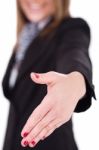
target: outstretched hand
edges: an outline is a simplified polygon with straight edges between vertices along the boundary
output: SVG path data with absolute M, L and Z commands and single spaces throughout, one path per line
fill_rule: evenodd
M 27 121 L 22 130 L 21 135 L 23 137 L 21 143 L 21 145 L 25 147 L 26 146 L 34 147 L 40 140 L 44 140 L 47 137 L 54 132 L 55 129 L 58 128 L 65 123 L 70 120 L 70 119 L 77 104 L 81 97 L 83 97 L 86 91 L 85 81 L 83 75 L 79 72 L 75 71 L 68 74 L 64 74 L 52 71 L 45 73 L 31 73 L 31 78 L 35 83 L 40 84 L 46 84 L 47 86 L 47 93 L 43 100 L 41 102 L 35 109 L 29 117 Z

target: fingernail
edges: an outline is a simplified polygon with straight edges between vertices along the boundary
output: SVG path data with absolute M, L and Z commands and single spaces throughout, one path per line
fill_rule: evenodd
M 39 78 L 39 75 L 35 73 L 36 74 L 34 74 L 36 78 Z
M 33 147 L 36 143 L 34 140 L 30 143 L 33 144 Z
M 23 135 L 23 137 L 26 137 L 28 134 L 28 132 L 25 132 Z
M 24 146 L 27 146 L 29 144 L 28 141 L 24 141 L 23 145 L 24 143 Z

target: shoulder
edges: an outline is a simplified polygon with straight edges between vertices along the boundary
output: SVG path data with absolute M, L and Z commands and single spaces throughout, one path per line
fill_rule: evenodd
M 70 32 L 79 32 L 79 31 L 84 33 L 85 34 L 90 37 L 90 27 L 88 23 L 85 19 L 81 18 L 78 18 L 74 17 L 76 18 L 72 17 L 68 17 L 70 18 L 64 18 L 61 22 L 58 28 L 58 31 L 61 35 L 61 33 L 64 34 Z

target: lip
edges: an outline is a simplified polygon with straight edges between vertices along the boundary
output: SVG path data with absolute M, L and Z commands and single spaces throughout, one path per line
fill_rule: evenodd
M 30 10 L 33 11 L 41 11 L 42 8 L 31 7 Z
M 42 6 L 37 4 L 28 4 L 28 6 L 29 10 L 34 12 L 38 12 L 42 10 Z

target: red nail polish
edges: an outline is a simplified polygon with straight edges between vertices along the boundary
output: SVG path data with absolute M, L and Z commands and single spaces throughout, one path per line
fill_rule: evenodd
M 25 132 L 23 135 L 23 137 L 26 137 L 28 134 L 28 132 Z
M 34 141 L 34 140 L 30 143 L 34 145 L 37 143 Z
M 37 74 L 34 75 L 36 76 L 34 77 L 39 78 L 39 75 Z
M 24 144 L 26 146 L 29 144 L 28 141 L 24 141 L 23 145 Z

